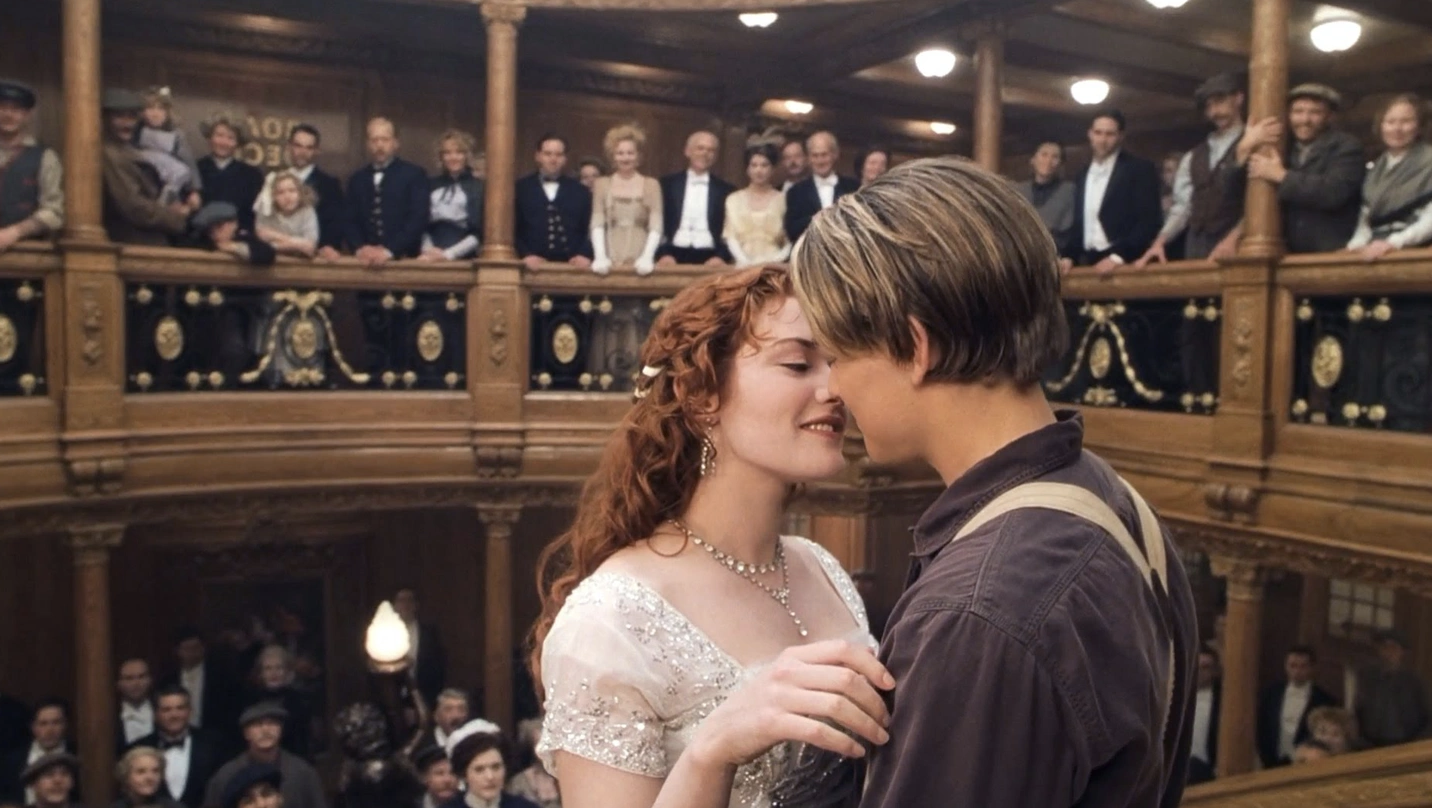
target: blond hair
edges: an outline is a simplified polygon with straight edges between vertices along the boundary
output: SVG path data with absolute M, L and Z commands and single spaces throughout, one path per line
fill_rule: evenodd
M 470 170 L 474 159 L 475 139 L 472 135 L 460 129 L 451 128 L 444 131 L 435 141 L 435 153 L 438 166 L 442 169 L 442 152 L 445 144 L 449 141 L 456 141 L 461 149 L 467 154 L 466 165 Z
M 300 197 L 299 208 L 316 206 L 317 198 L 316 191 L 310 186 L 295 172 L 291 169 L 286 169 L 274 173 L 270 189 L 270 193 L 275 193 L 280 182 L 291 181 L 296 185 Z
M 794 287 L 818 340 L 841 355 L 884 353 L 905 364 L 913 361 L 916 348 L 912 320 L 928 333 L 930 351 L 929 381 L 976 383 L 1006 380 L 1022 387 L 1037 383 L 1046 367 L 1062 355 L 1070 337 L 1059 290 L 1058 251 L 1038 214 L 1007 181 L 962 159 L 946 157 L 906 162 L 816 216 L 794 250 L 790 264 Z
M 635 123 L 628 123 L 612 127 L 606 132 L 603 142 L 603 148 L 608 160 L 613 160 L 615 151 L 618 145 L 625 141 L 631 141 L 635 146 L 639 154 L 643 152 L 646 143 L 647 137 L 643 129 Z
M 166 765 L 166 760 L 163 753 L 159 749 L 148 746 L 137 746 L 130 749 L 117 761 L 115 769 L 115 776 L 121 792 L 127 791 L 129 778 L 136 760 L 143 757 L 152 757 L 157 760 L 160 776 L 163 777 Z

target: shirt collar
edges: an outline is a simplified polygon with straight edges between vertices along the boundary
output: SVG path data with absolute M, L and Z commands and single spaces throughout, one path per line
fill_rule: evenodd
M 1121 149 L 1117 149 L 1102 161 L 1096 160 L 1091 163 L 1091 168 L 1097 169 L 1103 171 L 1112 170 L 1121 152 Z
M 1289 682 L 1287 685 L 1287 691 L 1301 694 L 1310 692 L 1312 683 L 1310 682 L 1299 684 Z
M 709 184 L 710 178 L 709 172 L 703 173 L 697 173 L 689 169 L 688 168 L 687 175 L 688 183 L 697 184 Z
M 234 162 L 234 157 L 220 158 L 211 155 L 211 158 L 218 169 L 223 170 L 227 168 L 230 164 Z
M 560 183 L 561 177 L 560 175 L 548 177 L 548 176 L 539 174 L 539 181 L 543 184 L 556 184 Z
M 303 168 L 291 168 L 291 171 L 302 180 L 306 182 L 313 172 L 315 168 L 316 164 L 310 163 L 309 165 Z
M 372 163 L 372 168 L 375 173 L 381 173 L 387 171 L 392 165 L 395 159 L 390 159 L 383 163 Z
M 837 185 L 839 178 L 837 174 L 833 172 L 824 177 L 812 175 L 813 180 L 817 186 L 833 187 Z
M 1082 453 L 1083 422 L 1081 416 L 1073 409 L 1057 412 L 1057 421 L 1019 438 L 977 463 L 951 484 L 923 514 L 914 529 L 915 555 L 931 556 L 947 544 L 957 531 L 986 504 L 1009 489 L 1077 461 Z
M 145 701 L 136 705 L 121 701 L 121 710 L 122 714 L 142 715 L 148 714 L 151 710 L 151 706 L 149 702 Z

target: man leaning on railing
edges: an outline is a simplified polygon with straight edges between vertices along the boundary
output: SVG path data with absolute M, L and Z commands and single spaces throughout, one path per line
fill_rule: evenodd
M 60 230 L 63 225 L 64 203 L 61 163 L 54 151 L 38 144 L 28 134 L 28 127 L 37 99 L 33 89 L 18 81 L 0 80 L 0 252 L 4 252 L 22 240 L 42 238 Z

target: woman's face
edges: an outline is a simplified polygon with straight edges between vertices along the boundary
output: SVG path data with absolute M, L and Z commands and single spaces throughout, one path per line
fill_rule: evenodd
M 1402 151 L 1410 147 L 1420 134 L 1416 110 L 1409 103 L 1399 102 L 1389 108 L 1382 119 L 1381 131 L 1384 144 L 1389 150 Z
M 485 801 L 495 800 L 500 796 L 505 780 L 505 767 L 501 753 L 495 749 L 490 749 L 474 758 L 467 768 L 465 775 L 468 791 Z
M 281 808 L 282 801 L 280 792 L 267 782 L 257 784 L 249 789 L 239 801 L 239 808 Z
M 297 210 L 301 202 L 301 193 L 296 179 L 290 177 L 276 181 L 273 191 L 274 205 L 281 213 L 290 214 Z
M 169 118 L 169 111 L 162 104 L 156 103 L 150 103 L 143 109 L 143 118 L 145 125 L 151 128 L 162 128 L 167 125 Z
M 443 142 L 440 152 L 440 161 L 444 170 L 449 174 L 454 175 L 469 171 L 468 164 L 470 155 L 460 142 L 454 139 L 449 139 Z
M 617 171 L 625 173 L 635 170 L 639 162 L 639 153 L 636 143 L 631 140 L 623 140 L 618 143 L 613 151 L 612 157 L 613 165 Z
M 161 772 L 160 759 L 153 755 L 146 754 L 135 758 L 132 763 L 126 785 L 126 789 L 132 796 L 142 799 L 147 799 L 155 795 L 158 791 L 161 780 Z
M 594 165 L 589 164 L 582 166 L 579 170 L 579 179 L 582 184 L 589 189 L 593 188 L 596 181 L 601 175 L 599 168 Z
M 829 394 L 827 387 L 830 370 L 826 357 L 816 348 L 811 329 L 795 297 L 789 297 L 774 303 L 753 322 L 754 344 L 746 346 L 735 356 L 719 406 L 712 438 L 717 448 L 717 475 L 730 466 L 747 467 L 789 484 L 824 479 L 839 472 L 846 464 L 842 449 L 846 418 L 844 404 Z
M 1326 745 L 1337 755 L 1348 751 L 1348 739 L 1340 726 L 1332 721 L 1320 720 L 1311 728 L 1314 739 Z
M 264 687 L 270 689 L 279 689 L 288 684 L 290 676 L 287 661 L 277 654 L 267 654 L 262 659 L 260 670 L 260 678 Z
M 212 155 L 220 159 L 231 158 L 237 149 L 238 141 L 237 133 L 227 125 L 220 124 L 213 127 L 210 134 L 209 141 Z
M 763 154 L 756 153 L 752 155 L 748 163 L 747 170 L 748 179 L 752 185 L 761 186 L 769 185 L 771 180 L 773 167 L 769 159 Z
M 862 167 L 862 174 L 861 178 L 862 184 L 872 181 L 888 171 L 889 165 L 889 157 L 885 152 L 875 151 L 867 156 Z

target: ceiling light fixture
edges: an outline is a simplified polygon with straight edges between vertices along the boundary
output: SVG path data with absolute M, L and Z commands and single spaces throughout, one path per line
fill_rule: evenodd
M 768 28 L 777 21 L 779 15 L 775 12 L 749 12 L 740 14 L 738 18 L 747 28 Z
M 929 78 L 942 78 L 949 75 L 953 70 L 956 64 L 957 58 L 953 52 L 943 49 L 929 49 L 918 53 L 915 57 L 916 67 L 923 76 Z
M 939 121 L 934 121 L 929 124 L 931 131 L 940 136 L 947 136 L 953 134 L 957 128 L 954 123 Z
M 1070 89 L 1073 99 L 1081 105 L 1092 105 L 1102 103 L 1109 96 L 1110 86 L 1107 82 L 1097 79 L 1084 79 L 1073 82 Z
M 1310 34 L 1312 43 L 1318 50 L 1328 53 L 1347 51 L 1359 41 L 1362 31 L 1361 23 L 1351 19 L 1332 19 L 1320 23 L 1313 27 Z
M 784 101 L 784 105 L 787 111 L 795 115 L 805 115 L 810 113 L 814 108 L 813 104 L 803 101 L 793 99 Z
M 1148 3 L 1158 9 L 1175 9 L 1184 6 L 1188 0 L 1147 0 Z

